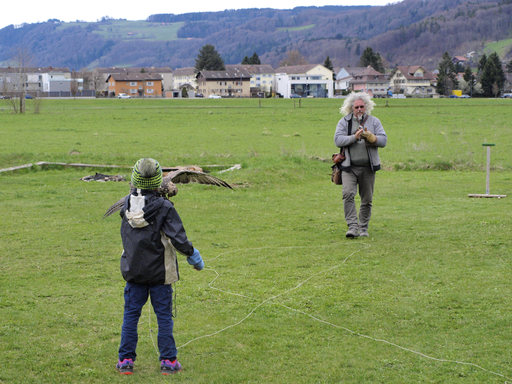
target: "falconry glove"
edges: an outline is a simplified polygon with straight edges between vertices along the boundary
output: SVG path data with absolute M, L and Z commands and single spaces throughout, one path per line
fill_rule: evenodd
M 366 128 L 363 129 L 365 130 L 361 133 L 361 137 L 363 137 L 367 142 L 371 143 L 375 143 L 377 139 L 375 135 Z

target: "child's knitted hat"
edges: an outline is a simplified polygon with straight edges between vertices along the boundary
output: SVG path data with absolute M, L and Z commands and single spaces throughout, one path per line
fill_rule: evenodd
M 155 190 L 159 188 L 162 182 L 162 170 L 158 162 L 151 158 L 143 158 L 138 160 L 134 166 L 131 178 L 131 182 L 134 187 L 139 189 L 150 190 Z

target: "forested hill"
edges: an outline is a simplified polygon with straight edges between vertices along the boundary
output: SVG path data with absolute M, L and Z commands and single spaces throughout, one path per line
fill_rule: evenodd
M 512 59 L 512 0 L 405 0 L 401 2 L 378 7 L 354 6 L 298 7 L 291 10 L 261 9 L 228 10 L 220 12 L 201 12 L 178 15 L 170 14 L 156 14 L 143 21 L 130 21 L 105 18 L 98 22 L 79 22 L 65 23 L 54 19 L 44 23 L 26 24 L 21 28 L 7 27 L 0 30 L 0 65 L 7 65 L 13 46 L 21 45 L 31 50 L 36 65 L 75 68 L 117 66 L 169 66 L 173 68 L 193 66 L 199 50 L 204 44 L 213 44 L 222 56 L 226 64 L 240 63 L 243 58 L 256 52 L 262 62 L 276 68 L 290 50 L 298 50 L 309 63 L 323 63 L 328 55 L 335 66 L 356 65 L 364 49 L 369 46 L 383 57 L 389 66 L 420 64 L 434 70 L 445 50 L 453 56 L 464 56 L 467 52 L 486 53 L 496 51 L 504 61 Z

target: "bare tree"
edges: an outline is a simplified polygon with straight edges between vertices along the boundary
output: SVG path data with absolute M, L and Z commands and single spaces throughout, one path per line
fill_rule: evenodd
M 73 69 L 71 74 L 70 91 L 74 99 L 76 99 L 76 95 L 78 91 L 79 86 L 78 81 L 78 75 L 75 71 L 75 69 Z
M 21 46 L 16 46 L 11 51 L 11 59 L 13 67 L 15 71 L 16 76 L 13 76 L 12 80 L 14 81 L 13 87 L 13 91 L 19 96 L 19 106 L 18 113 L 25 113 L 25 102 L 26 88 L 28 88 L 28 73 L 33 61 L 33 57 L 29 50 L 25 47 Z
M 85 90 L 89 90 L 93 89 L 94 84 L 93 83 L 92 72 L 87 70 L 87 68 L 82 68 L 79 73 L 83 80 L 83 89 Z
M 497 98 L 497 97 L 500 92 L 500 88 L 497 82 L 494 82 L 492 86 L 492 91 L 494 95 L 495 98 Z
M 308 64 L 307 60 L 304 57 L 298 50 L 293 50 L 288 52 L 287 56 L 284 60 L 280 62 L 279 66 L 287 66 L 304 65 Z
M 18 102 L 16 98 L 14 97 L 14 93 L 12 89 L 9 85 L 11 81 L 11 76 L 10 78 L 6 73 L 2 78 L 2 94 L 4 97 L 6 104 L 11 107 L 14 113 L 18 113 Z

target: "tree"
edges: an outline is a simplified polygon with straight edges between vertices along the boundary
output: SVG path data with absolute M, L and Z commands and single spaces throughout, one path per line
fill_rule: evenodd
M 212 71 L 225 70 L 224 62 L 222 58 L 213 45 L 209 44 L 205 44 L 199 51 L 198 57 L 195 60 L 195 72 L 198 73 L 203 70 Z
M 255 65 L 261 65 L 261 62 L 256 52 L 254 52 L 254 53 L 250 60 L 250 64 Z
M 464 73 L 463 78 L 467 85 L 468 85 L 471 97 L 472 97 L 473 93 L 473 90 L 476 83 L 475 76 L 475 74 L 474 74 L 469 66 L 468 65 L 465 69 Z
M 484 53 L 483 55 L 478 62 L 478 73 L 481 73 L 483 70 L 485 66 L 487 59 L 487 57 Z
M 11 51 L 11 55 L 12 67 L 16 69 L 11 79 L 13 96 L 19 97 L 19 109 L 13 103 L 14 112 L 25 113 L 25 101 L 26 89 L 29 83 L 28 74 L 33 61 L 33 57 L 30 51 L 26 48 L 22 46 L 16 46 Z M 12 100 L 17 100 L 12 97 L 11 97 Z
M 280 62 L 279 66 L 287 66 L 304 65 L 309 63 L 307 61 L 298 50 L 293 50 L 288 52 L 287 56 L 284 60 Z
M 79 86 L 78 81 L 78 76 L 74 69 L 73 68 L 71 75 L 70 89 L 71 95 L 75 98 L 78 91 Z
M 449 95 L 454 88 L 455 90 L 458 86 L 454 65 L 448 52 L 445 52 L 442 56 L 438 69 L 439 72 L 437 82 L 436 88 L 436 92 L 441 95 Z
M 482 88 L 484 92 L 484 97 L 491 97 L 496 94 L 496 90 L 494 84 L 498 87 L 498 94 L 501 89 L 503 89 L 506 79 L 501 63 L 499 56 L 496 52 L 493 52 L 487 59 L 484 67 L 481 73 L 480 81 L 482 84 Z
M 384 73 L 385 70 L 383 64 L 382 59 L 379 53 L 374 53 L 372 48 L 371 47 L 367 47 L 363 52 L 363 53 L 360 58 L 359 65 L 359 66 L 364 67 L 370 66 L 374 69 L 379 72 Z
M 512 60 L 511 60 L 506 64 L 506 68 L 508 73 L 512 73 Z
M 324 62 L 323 66 L 327 68 L 332 71 L 334 70 L 333 64 L 332 63 L 329 57 L 328 55 Z
M 241 63 L 243 65 L 260 65 L 261 63 L 261 62 L 256 52 L 255 51 L 253 55 L 250 59 L 248 56 L 245 56 Z

